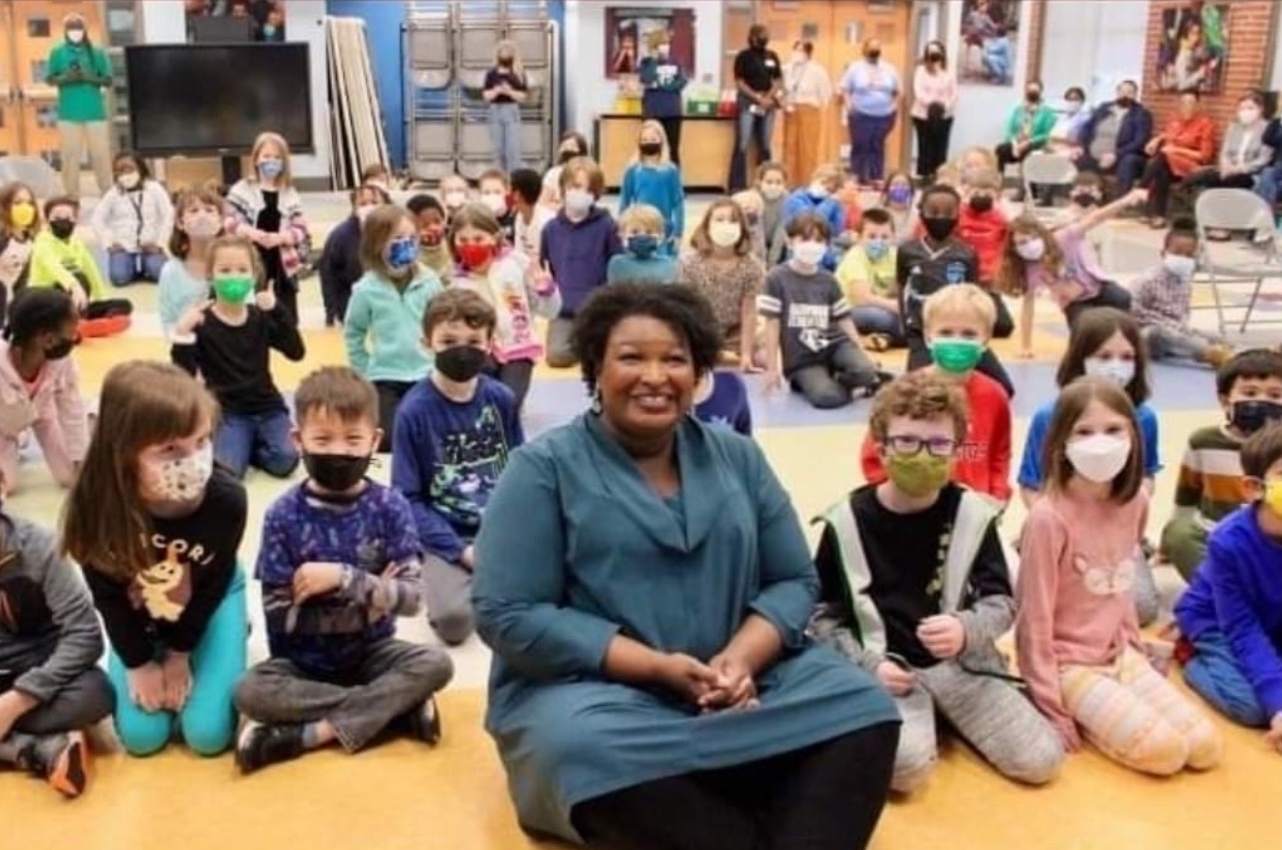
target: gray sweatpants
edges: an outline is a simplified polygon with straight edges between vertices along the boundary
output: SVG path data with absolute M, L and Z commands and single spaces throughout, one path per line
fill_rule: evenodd
M 92 726 L 113 712 L 115 700 L 114 691 L 104 671 L 96 666 L 83 672 L 58 690 L 53 697 L 19 717 L 13 725 L 12 731 L 34 735 L 47 735 L 83 729 Z M 4 677 L 0 676 L 0 693 L 11 687 L 5 683 Z
M 892 782 L 893 790 L 906 794 L 923 784 L 937 761 L 936 712 L 1004 776 L 1033 785 L 1045 784 L 1057 775 L 1065 755 L 1058 734 L 1030 701 L 1008 682 L 1000 678 L 967 672 L 953 659 L 916 671 L 917 687 L 907 695 L 895 698 L 903 720 Z
M 461 565 L 448 562 L 438 556 L 428 555 L 423 560 L 424 595 L 429 623 L 440 639 L 450 646 L 456 646 L 467 640 L 475 629 L 475 624 L 471 600 L 472 582 L 472 572 Z
M 327 721 L 333 726 L 339 742 L 349 753 L 362 749 L 393 720 L 420 705 L 449 682 L 453 672 L 452 660 L 439 648 L 389 638 L 372 646 L 361 663 L 349 673 L 336 680 L 313 679 L 288 659 L 273 658 L 256 665 L 242 679 L 235 690 L 235 705 L 250 719 L 269 724 L 291 724 Z

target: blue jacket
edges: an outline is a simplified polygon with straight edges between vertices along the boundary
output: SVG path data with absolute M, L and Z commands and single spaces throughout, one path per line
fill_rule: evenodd
M 545 225 L 542 232 L 540 255 L 549 266 L 562 295 L 561 318 L 570 318 L 576 315 L 579 309 L 593 291 L 606 283 L 608 263 L 611 257 L 623 251 L 615 221 L 608 211 L 600 207 L 594 207 L 585 219 L 573 223 L 563 211 Z
M 1144 147 L 1152 138 L 1153 124 L 1152 115 L 1146 107 L 1136 102 L 1127 112 L 1120 125 L 1116 143 L 1116 156 L 1120 158 L 1129 155 L 1144 155 Z M 1094 139 L 1097 125 L 1115 107 L 1115 102 L 1108 102 L 1096 108 L 1083 129 L 1080 143 L 1083 148 L 1088 150 Z

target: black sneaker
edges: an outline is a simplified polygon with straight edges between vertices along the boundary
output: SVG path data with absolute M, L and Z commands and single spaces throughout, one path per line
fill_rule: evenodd
M 19 754 L 18 765 L 30 772 L 45 779 L 52 787 L 65 797 L 72 798 L 80 796 L 85 789 L 88 779 L 89 752 L 83 733 L 75 732 L 38 737 Z
M 235 761 L 242 773 L 247 774 L 271 764 L 287 761 L 299 757 L 304 751 L 302 726 L 297 724 L 281 725 L 269 725 L 247 720 L 240 733 L 236 744 Z
M 403 722 L 409 736 L 414 739 L 422 741 L 430 745 L 435 745 L 440 740 L 442 732 L 440 714 L 433 697 L 429 697 L 425 702 L 403 715 Z

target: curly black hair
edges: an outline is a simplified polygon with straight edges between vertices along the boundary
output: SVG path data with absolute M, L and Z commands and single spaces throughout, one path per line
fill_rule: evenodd
M 71 296 L 59 288 L 27 287 L 20 291 L 9 306 L 7 321 L 3 336 L 15 346 L 22 346 L 42 333 L 56 331 L 75 319 L 77 313 Z
M 697 376 L 701 376 L 715 367 L 721 348 L 721 333 L 714 311 L 705 297 L 694 289 L 679 285 L 620 281 L 599 289 L 578 312 L 571 335 L 571 344 L 580 362 L 584 380 L 590 392 L 594 392 L 610 336 L 621 320 L 635 316 L 651 317 L 668 325 L 687 346 Z

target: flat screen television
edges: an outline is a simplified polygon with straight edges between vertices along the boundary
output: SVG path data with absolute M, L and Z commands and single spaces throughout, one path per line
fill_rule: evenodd
M 302 43 L 251 43 L 247 44 L 182 44 L 126 46 L 125 52 L 133 150 L 145 156 L 198 155 L 241 155 L 249 152 L 257 135 L 267 130 L 283 134 L 294 152 L 313 151 L 308 44 Z

